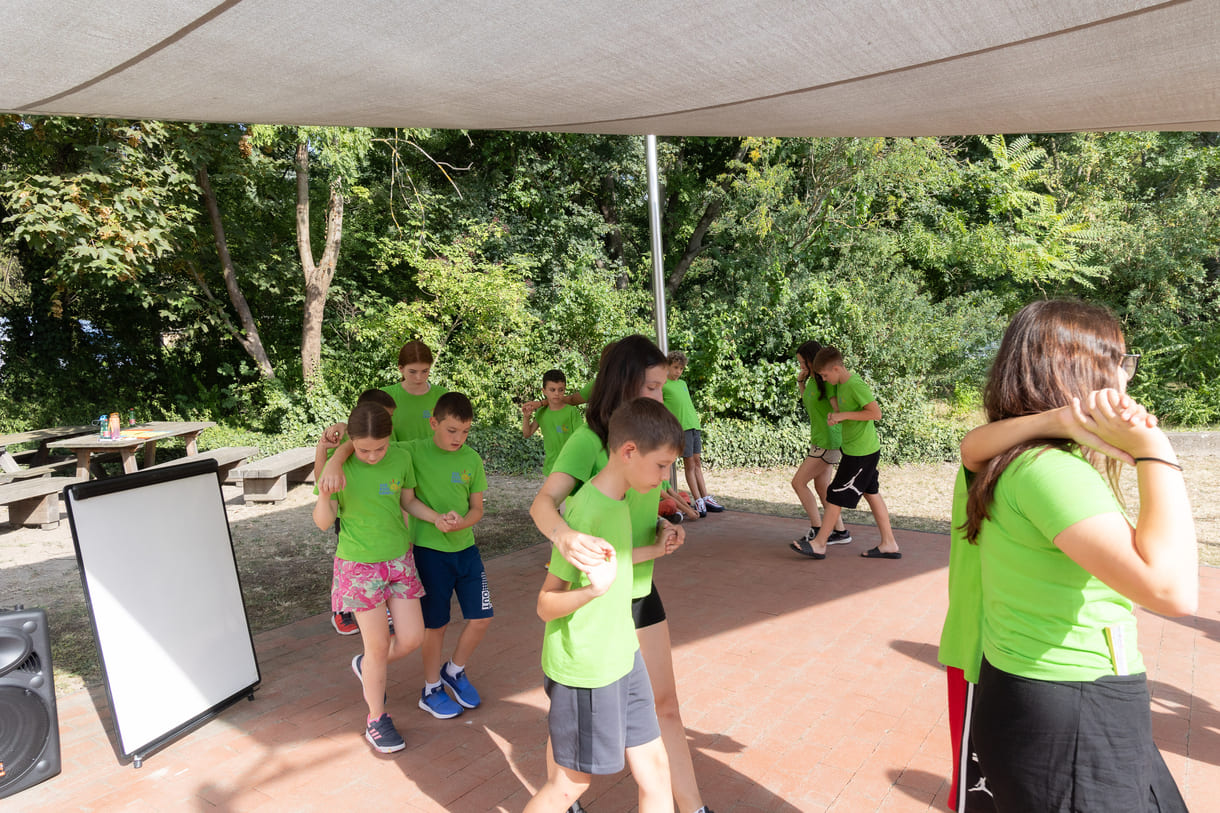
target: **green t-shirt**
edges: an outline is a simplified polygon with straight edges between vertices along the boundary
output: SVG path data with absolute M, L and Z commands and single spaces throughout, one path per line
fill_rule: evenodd
M 982 654 L 982 594 L 979 546 L 968 541 L 963 527 L 965 523 L 969 484 L 975 475 L 960 465 L 954 488 L 951 514 L 950 553 L 948 576 L 948 607 L 941 635 L 938 658 L 943 665 L 962 669 L 968 682 L 977 684 Z
M 415 495 L 428 507 L 441 514 L 453 511 L 464 516 L 470 511 L 470 498 L 472 494 L 487 491 L 487 482 L 482 462 L 478 454 L 466 444 L 456 451 L 442 450 L 431 437 L 406 444 L 411 453 L 415 477 Z M 412 517 L 411 528 L 414 545 L 449 553 L 463 550 L 475 544 L 473 529 L 467 528 L 446 533 L 439 532 L 434 524 Z
M 880 445 L 874 421 L 845 420 L 839 424 L 842 428 L 842 453 L 854 456 L 864 456 L 879 451 Z M 839 412 L 855 412 L 876 400 L 867 384 L 857 374 L 852 374 L 847 381 L 837 386 Z
M 433 433 L 430 423 L 433 409 L 438 399 L 447 392 L 444 388 L 434 385 L 423 395 L 411 395 L 400 383 L 381 388 L 395 400 L 396 408 L 392 416 L 393 430 L 393 441 L 408 441 L 432 437 Z
M 573 432 L 571 437 L 561 450 L 555 460 L 551 470 L 567 474 L 581 483 L 586 483 L 608 463 L 608 455 L 599 437 L 586 425 L 582 425 Z
M 407 554 L 410 542 L 400 502 L 402 488 L 413 488 L 416 484 L 411 456 L 407 451 L 392 444 L 382 459 L 373 465 L 363 463 L 353 455 L 343 465 L 345 488 L 335 494 L 341 519 L 336 556 L 349 561 L 372 563 L 389 561 Z
M 608 463 L 608 454 L 597 435 L 586 425 L 577 430 L 561 451 L 553 470 L 567 474 L 585 484 Z M 654 544 L 656 537 L 657 516 L 661 490 L 659 486 L 643 495 L 630 488 L 625 498 L 631 515 L 633 546 L 638 547 Z M 651 590 L 653 570 L 653 559 L 634 565 L 633 599 L 647 595 Z
M 533 417 L 538 426 L 543 438 L 545 455 L 544 475 L 549 475 L 561 450 L 576 430 L 583 425 L 583 416 L 578 408 L 570 405 L 566 405 L 557 411 L 545 406 L 536 410 Z
M 842 425 L 828 426 L 827 421 L 828 415 L 832 411 L 829 399 L 836 396 L 837 389 L 834 385 L 823 382 L 825 396 L 819 396 L 817 383 L 811 378 L 806 381 L 805 389 L 802 395 L 802 402 L 810 420 L 810 445 L 828 449 L 839 449 L 842 444 Z
M 596 380 L 591 380 L 578 389 L 578 392 L 585 402 L 589 401 Z
M 998 479 L 989 518 L 983 522 L 978 539 L 981 565 L 983 653 L 992 665 L 1011 674 L 1040 680 L 1089 681 L 1121 671 L 1134 675 L 1145 671 L 1138 647 L 1133 603 L 1076 563 L 1053 543 L 1060 532 L 1089 517 L 1123 511 L 1103 477 L 1079 455 L 1055 449 L 1027 451 L 1015 460 Z M 1121 643 L 1120 663 L 1125 662 L 1125 670 L 1114 668 L 1105 632 L 1110 626 Z
M 664 405 L 677 418 L 683 431 L 697 429 L 701 429 L 700 420 L 692 402 L 688 387 L 683 379 L 671 380 L 667 379 L 664 384 L 662 393 Z
M 567 501 L 566 516 L 568 524 L 576 530 L 603 538 L 615 548 L 617 560 L 617 576 L 608 591 L 567 616 L 546 622 L 541 659 L 544 673 L 553 680 L 567 686 L 582 688 L 603 688 L 631 672 L 638 643 L 631 612 L 631 518 L 626 504 L 606 496 L 593 485 L 588 485 Z M 553 549 L 549 567 L 550 573 L 578 588 L 588 583 L 587 577 L 564 559 L 557 549 Z

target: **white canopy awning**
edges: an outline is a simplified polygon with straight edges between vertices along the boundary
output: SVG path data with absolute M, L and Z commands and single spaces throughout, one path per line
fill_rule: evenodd
M 933 135 L 1091 130 L 1220 130 L 1220 0 L 755 0 L 663 0 L 616 2 L 581 0 L 349 0 L 124 0 L 0 0 L 0 111 L 44 114 L 237 122 L 704 135 Z

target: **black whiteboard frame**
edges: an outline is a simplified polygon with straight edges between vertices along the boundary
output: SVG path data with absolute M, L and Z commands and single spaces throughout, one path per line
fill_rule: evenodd
M 233 545 L 215 460 L 206 459 L 105 479 L 88 481 L 67 486 L 63 492 L 73 536 L 79 572 L 92 626 L 108 702 L 114 722 L 115 749 L 121 760 L 131 760 L 136 768 L 141 767 L 144 758 L 207 721 L 243 697 L 253 700 L 261 679 Z M 129 746 L 123 735 L 123 703 L 116 705 L 116 694 L 112 680 L 120 669 L 114 668 L 124 657 L 121 651 L 108 662 L 106 638 L 98 622 L 97 609 L 90 587 L 88 558 L 96 554 L 82 551 L 81 532 L 89 533 L 88 528 L 80 528 L 74 506 L 89 500 L 132 490 L 148 488 L 189 478 L 203 478 L 197 487 L 215 495 L 214 508 L 223 519 L 224 537 L 204 541 L 220 550 L 220 545 L 227 545 L 228 561 L 239 601 L 244 634 L 232 643 L 236 648 L 247 647 L 253 674 L 245 678 L 248 682 L 226 696 L 205 698 L 198 709 L 185 718 L 168 721 L 166 730 L 137 745 Z M 160 590 L 161 597 L 167 604 L 178 598 L 173 590 L 174 580 L 183 578 L 182 574 L 166 574 L 161 578 L 149 573 L 141 588 L 152 592 Z

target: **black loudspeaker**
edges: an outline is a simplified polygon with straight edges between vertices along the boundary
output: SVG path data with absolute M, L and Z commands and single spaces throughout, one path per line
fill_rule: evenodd
M 59 734 L 46 614 L 40 609 L 0 612 L 0 798 L 7 797 L 60 773 Z

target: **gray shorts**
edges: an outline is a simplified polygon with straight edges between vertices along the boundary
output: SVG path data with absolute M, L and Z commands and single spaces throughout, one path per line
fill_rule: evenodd
M 830 465 L 836 465 L 842 460 L 842 453 L 840 449 L 827 449 L 817 446 L 810 446 L 807 457 L 820 459 Z
M 683 432 L 684 445 L 682 453 L 682 458 L 688 458 L 702 453 L 701 431 L 698 429 L 688 429 Z
M 637 649 L 632 670 L 626 675 L 608 686 L 590 689 L 569 687 L 545 677 L 544 686 L 550 700 L 548 724 L 553 756 L 557 765 L 586 774 L 601 775 L 618 773 L 625 768 L 625 749 L 649 743 L 660 736 L 651 686 L 641 653 Z

